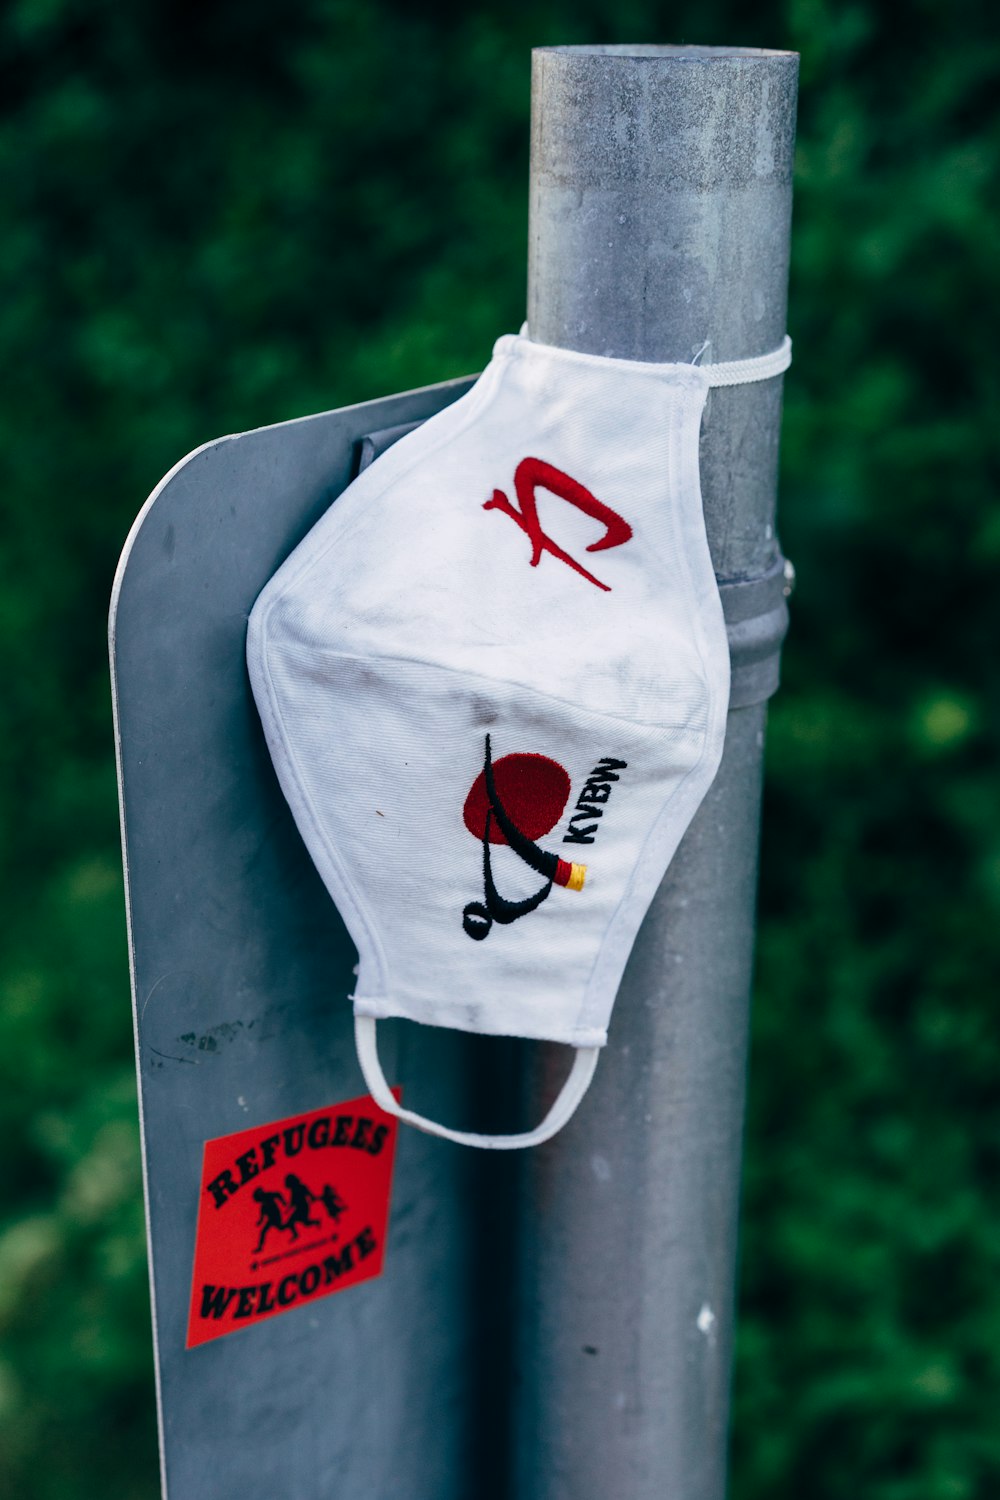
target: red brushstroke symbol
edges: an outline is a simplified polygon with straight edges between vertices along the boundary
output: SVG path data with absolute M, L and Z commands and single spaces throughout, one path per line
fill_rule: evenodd
M 487 735 L 487 754 L 494 795 L 524 837 L 533 841 L 550 832 L 563 814 L 572 786 L 565 768 L 550 758 L 536 753 L 512 753 L 492 761 Z M 486 838 L 493 844 L 503 845 L 509 842 L 497 820 L 487 780 L 487 769 L 485 763 L 469 792 L 463 808 L 463 819 L 466 827 L 479 842 Z
M 484 510 L 496 509 L 510 517 L 528 536 L 532 544 L 531 566 L 537 566 L 544 551 L 548 551 L 601 590 L 610 591 L 610 586 L 598 579 L 543 531 L 537 512 L 536 489 L 543 488 L 604 525 L 605 535 L 587 547 L 587 552 L 595 552 L 619 546 L 630 540 L 634 532 L 626 520 L 571 477 L 548 463 L 533 457 L 526 457 L 516 466 L 514 485 L 520 510 L 514 506 L 503 491 L 495 488 L 491 499 L 484 503 Z

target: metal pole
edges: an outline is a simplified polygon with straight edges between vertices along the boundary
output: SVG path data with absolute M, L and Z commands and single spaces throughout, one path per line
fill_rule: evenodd
M 565 1132 L 521 1161 L 518 1368 L 514 1416 L 518 1500 L 720 1500 L 724 1492 L 740 1169 L 765 709 L 766 686 L 734 698 L 722 768 L 650 911 L 620 989 L 607 1050 L 589 1097 Z M 616 357 L 688 362 L 707 340 L 706 361 L 739 359 L 775 349 L 785 333 L 797 55 L 736 49 L 622 47 L 538 49 L 534 54 L 528 315 L 530 335 L 543 342 Z M 713 391 L 701 434 L 701 476 L 709 538 L 719 578 L 742 581 L 781 571 L 774 525 L 781 382 Z M 532 1089 L 547 1094 L 566 1063 L 550 1048 L 542 1057 Z

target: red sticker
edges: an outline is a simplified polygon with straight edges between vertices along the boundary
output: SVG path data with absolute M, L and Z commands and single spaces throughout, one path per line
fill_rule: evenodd
M 187 1343 L 190 1348 L 380 1275 L 383 1266 L 397 1123 L 367 1095 L 333 1106 L 205 1142 Z

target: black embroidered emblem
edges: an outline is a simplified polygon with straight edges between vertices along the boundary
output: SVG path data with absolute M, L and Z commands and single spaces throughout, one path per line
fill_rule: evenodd
M 627 768 L 627 762 L 604 756 L 591 772 L 576 803 L 576 811 L 571 815 L 569 832 L 563 837 L 563 842 L 569 844 L 593 844 L 599 821 L 602 817 L 613 785 L 620 780 L 619 772 Z
M 577 891 L 583 888 L 587 867 L 563 859 L 539 846 L 535 840 L 552 829 L 561 816 L 570 793 L 570 779 L 564 768 L 550 758 L 535 754 L 512 754 L 493 762 L 490 735 L 486 735 L 483 769 L 469 793 L 463 811 L 465 825 L 482 842 L 484 899 L 468 903 L 463 911 L 463 929 L 475 942 L 484 940 L 495 922 L 505 926 L 537 909 L 549 895 L 554 884 Z M 546 879 L 544 884 L 527 898 L 512 901 L 500 894 L 493 877 L 491 850 L 492 844 L 507 844 L 527 866 Z

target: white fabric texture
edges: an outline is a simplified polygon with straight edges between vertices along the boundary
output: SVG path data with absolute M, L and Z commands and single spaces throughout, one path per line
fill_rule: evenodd
M 480 1137 L 451 1131 L 399 1109 L 377 1065 L 374 1021 L 393 1016 L 462 1030 L 561 1041 L 586 1050 L 603 1046 L 617 987 L 641 919 L 720 762 L 729 694 L 728 641 L 704 526 L 698 470 L 700 420 L 709 387 L 772 377 L 790 363 L 790 342 L 761 359 L 716 366 L 643 364 L 557 350 L 520 335 L 500 338 L 488 367 L 470 392 L 391 448 L 348 487 L 266 586 L 250 615 L 247 652 L 252 686 L 276 771 L 306 845 L 360 952 L 355 1008 L 365 1079 L 381 1106 L 441 1135 L 484 1146 L 533 1144 L 560 1127 L 585 1089 L 594 1065 L 577 1066 L 545 1122 L 526 1137 Z

